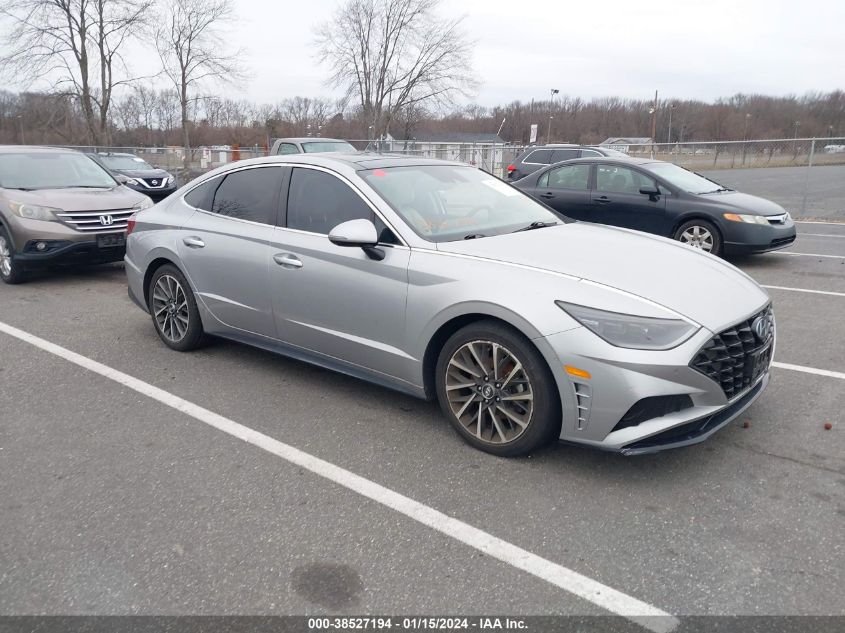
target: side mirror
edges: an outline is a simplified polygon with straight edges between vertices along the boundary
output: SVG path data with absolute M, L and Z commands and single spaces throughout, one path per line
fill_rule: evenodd
M 375 225 L 369 219 L 355 219 L 340 224 L 330 231 L 328 238 L 330 242 L 338 246 L 362 248 L 371 259 L 380 260 L 384 259 L 385 253 L 376 247 L 378 243 L 378 234 Z
M 660 190 L 656 186 L 652 185 L 649 185 L 640 187 L 639 192 L 644 195 L 648 195 L 651 201 L 655 201 L 659 198 Z
M 113 175 L 116 180 L 122 185 L 124 185 L 128 183 L 130 179 L 124 175 L 119 173 L 114 173 Z

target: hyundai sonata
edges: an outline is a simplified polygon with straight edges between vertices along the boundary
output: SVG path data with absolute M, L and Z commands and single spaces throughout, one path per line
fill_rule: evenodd
M 300 359 L 423 398 L 435 398 L 457 432 L 474 447 L 499 455 L 525 454 L 554 438 L 630 454 L 701 442 L 748 407 L 765 389 L 776 336 L 769 296 L 748 276 L 713 256 L 670 240 L 620 229 L 564 220 L 522 192 L 477 169 L 456 163 L 407 157 L 327 154 L 280 156 L 240 162 L 215 170 L 130 220 L 125 262 L 131 298 L 152 316 L 153 325 L 164 344 L 182 352 L 198 347 L 206 335 L 221 336 Z

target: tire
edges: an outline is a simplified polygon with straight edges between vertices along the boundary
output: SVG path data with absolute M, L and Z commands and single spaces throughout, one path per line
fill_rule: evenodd
M 14 260 L 14 247 L 5 226 L 0 226 L 0 278 L 4 282 L 11 285 L 18 284 L 25 280 L 25 273 Z
M 677 229 L 674 235 L 674 239 L 705 251 L 717 256 L 721 255 L 723 246 L 721 234 L 714 224 L 705 220 L 694 219 L 686 222 Z
M 155 329 L 162 341 L 170 348 L 183 353 L 202 346 L 206 338 L 194 295 L 184 275 L 173 265 L 168 264 L 158 268 L 152 276 L 148 288 L 148 305 Z
M 561 409 L 556 384 L 544 359 L 527 338 L 499 322 L 486 320 L 470 324 L 455 333 L 446 341 L 439 355 L 435 371 L 436 391 L 441 410 L 462 438 L 477 449 L 496 455 L 506 457 L 524 455 L 546 444 L 559 434 L 561 425 Z M 493 371 L 494 348 L 499 368 Z

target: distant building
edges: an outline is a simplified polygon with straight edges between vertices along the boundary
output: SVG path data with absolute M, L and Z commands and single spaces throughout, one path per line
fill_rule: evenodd
M 633 148 L 634 151 L 643 151 L 645 146 L 649 146 L 654 143 L 653 139 L 649 137 L 611 137 L 599 144 L 615 150 L 627 153 Z

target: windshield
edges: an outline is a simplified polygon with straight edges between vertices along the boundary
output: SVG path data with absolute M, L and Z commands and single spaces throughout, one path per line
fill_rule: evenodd
M 655 163 L 645 166 L 650 172 L 660 177 L 670 184 L 684 191 L 695 194 L 708 193 L 712 193 L 718 191 L 726 190 L 722 185 L 686 169 L 670 163 Z
M 345 141 L 323 141 L 321 142 L 306 142 L 302 143 L 303 151 L 307 153 L 344 152 L 355 152 L 355 147 Z
M 78 187 L 93 188 L 113 188 L 118 184 L 111 175 L 92 159 L 82 154 L 36 152 L 31 153 L 0 153 L 0 187 L 12 189 L 53 189 Z
M 560 223 L 562 218 L 518 190 L 489 174 L 471 167 L 445 165 L 393 167 L 359 172 L 366 182 L 381 195 L 418 235 L 431 242 L 442 242 L 507 233 L 537 223 Z
M 99 156 L 100 159 L 109 169 L 129 171 L 153 171 L 155 168 L 142 159 L 134 156 Z

